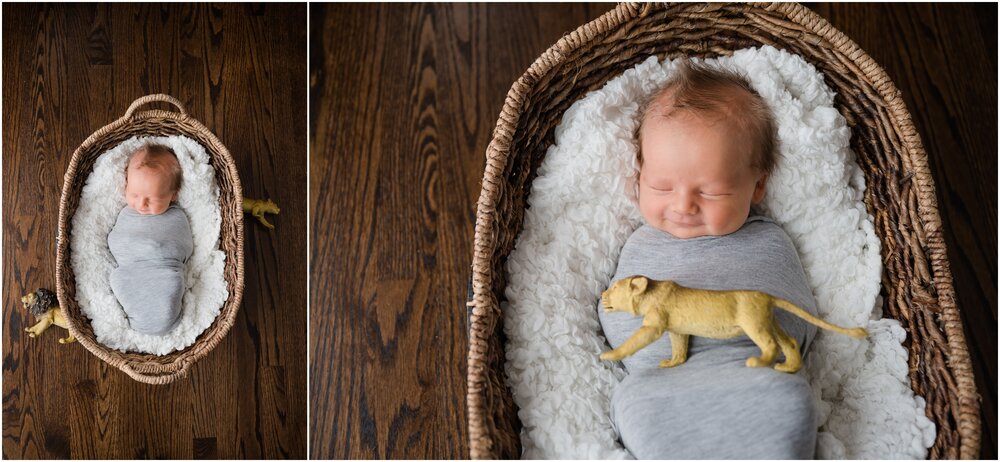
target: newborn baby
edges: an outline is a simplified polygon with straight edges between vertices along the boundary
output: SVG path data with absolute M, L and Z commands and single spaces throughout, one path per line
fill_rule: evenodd
M 768 176 L 775 166 L 776 124 L 765 102 L 744 79 L 738 75 L 684 62 L 675 77 L 643 105 L 639 128 L 639 208 L 645 222 L 625 243 L 612 282 L 638 274 L 695 288 L 721 290 L 742 289 L 757 290 L 786 299 L 815 315 L 815 301 L 791 240 L 775 222 L 752 213 L 751 206 L 763 200 Z M 645 459 L 806 459 L 815 456 L 816 412 L 811 388 L 802 373 L 790 374 L 767 368 L 748 368 L 746 358 L 760 355 L 760 349 L 745 336 L 722 340 L 690 336 L 688 361 L 673 368 L 659 368 L 660 361 L 672 357 L 670 340 L 666 335 L 623 361 L 628 375 L 613 391 L 610 415 L 624 445 L 635 457 Z M 607 313 L 599 306 L 600 321 L 609 344 L 616 349 L 642 325 L 642 318 L 623 313 Z M 804 357 L 817 328 L 779 309 L 774 313 L 783 330 L 798 341 Z
M 188 219 L 183 210 L 174 204 L 181 185 L 181 168 L 176 156 L 169 147 L 151 144 L 146 144 L 134 153 L 128 163 L 125 190 L 127 206 L 119 213 L 116 223 L 108 237 L 108 245 L 117 265 L 110 277 L 112 290 L 122 306 L 132 329 L 143 334 L 162 335 L 169 333 L 180 317 L 182 298 L 185 291 L 185 265 L 193 250 L 193 238 Z

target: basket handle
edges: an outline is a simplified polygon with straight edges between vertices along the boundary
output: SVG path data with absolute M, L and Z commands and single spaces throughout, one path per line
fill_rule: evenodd
M 180 377 L 186 377 L 192 362 L 185 361 L 180 370 L 174 373 L 164 375 L 152 374 L 144 374 L 134 370 L 129 363 L 123 363 L 118 367 L 133 379 L 139 382 L 148 384 L 161 385 L 169 383 Z
M 137 99 L 130 105 L 123 117 L 123 118 L 127 119 L 131 118 L 134 112 L 141 106 L 148 103 L 156 101 L 167 102 L 177 107 L 183 116 L 187 116 L 188 114 L 180 101 L 173 97 L 165 94 L 153 94 L 144 96 Z

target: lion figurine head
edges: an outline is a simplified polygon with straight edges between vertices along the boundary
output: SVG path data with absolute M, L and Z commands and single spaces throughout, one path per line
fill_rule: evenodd
M 622 312 L 632 314 L 633 316 L 641 314 L 639 310 L 640 303 L 637 297 L 655 289 L 656 295 L 667 296 L 678 286 L 672 281 L 652 281 L 645 276 L 638 275 L 620 279 L 602 293 L 601 299 L 605 312 Z
M 38 288 L 35 292 L 29 293 L 21 297 L 23 307 L 29 312 L 36 317 L 44 315 L 49 309 L 58 305 L 57 296 L 51 291 L 44 288 Z

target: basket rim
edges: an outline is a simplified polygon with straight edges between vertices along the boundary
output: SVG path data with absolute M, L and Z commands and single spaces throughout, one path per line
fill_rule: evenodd
M 515 129 L 528 102 L 527 97 L 545 75 L 562 64 L 583 45 L 633 20 L 648 15 L 651 11 L 675 5 L 671 3 L 630 3 L 619 4 L 599 17 L 566 34 L 541 54 L 513 84 L 508 92 L 486 151 L 486 163 L 480 196 L 477 206 L 472 268 L 472 298 L 467 304 L 471 310 L 467 373 L 467 412 L 471 458 L 497 457 L 489 452 L 494 442 L 485 431 L 486 414 L 480 404 L 485 381 L 482 362 L 492 327 L 480 320 L 491 313 L 503 318 L 498 307 L 491 307 L 491 282 L 495 276 L 489 260 L 496 246 L 492 229 L 497 221 L 496 198 L 501 188 Z M 948 366 L 953 370 L 958 390 L 959 428 L 962 435 L 960 454 L 962 458 L 979 458 L 981 427 L 979 402 L 969 354 L 956 301 L 933 182 L 924 148 L 899 90 L 881 67 L 853 41 L 818 14 L 797 3 L 753 2 L 750 7 L 779 13 L 804 33 L 815 35 L 827 41 L 831 47 L 848 58 L 853 70 L 867 78 L 885 102 L 889 120 L 900 132 L 904 151 L 913 154 L 910 167 L 914 174 L 919 215 L 924 224 L 933 283 L 937 292 L 949 351 Z
M 73 193 L 72 180 L 81 174 L 90 174 L 79 168 L 85 151 L 106 136 L 137 122 L 157 124 L 167 120 L 179 121 L 194 128 L 181 127 L 180 131 L 186 135 L 196 134 L 210 141 L 214 146 L 204 146 L 208 155 L 219 159 L 231 181 L 232 194 L 238 199 L 242 199 L 242 188 L 234 160 L 225 145 L 199 121 L 188 114 L 156 109 L 131 112 L 102 127 L 93 133 L 74 151 L 64 177 L 60 200 L 56 260 L 56 291 L 62 313 L 68 324 L 67 329 L 85 348 L 100 359 L 121 370 L 137 381 L 152 384 L 165 384 L 186 376 L 191 365 L 208 354 L 224 339 L 234 322 L 241 303 L 244 284 L 244 260 L 243 213 L 239 207 L 224 207 L 220 212 L 224 220 L 232 222 L 236 231 L 236 248 L 226 258 L 234 258 L 237 279 L 232 282 L 237 290 L 232 290 L 222 308 L 229 304 L 235 307 L 227 312 L 221 312 L 213 322 L 199 337 L 212 330 L 213 326 L 218 324 L 216 334 L 208 338 L 200 338 L 184 349 L 170 353 L 179 355 L 167 363 L 157 363 L 144 360 L 150 354 L 135 352 L 122 352 L 104 345 L 92 337 L 83 335 L 62 301 L 68 299 L 66 286 L 63 281 L 71 252 L 69 234 L 74 209 L 70 214 L 65 198 Z M 137 103 L 148 98 L 166 95 L 150 95 L 136 100 Z M 75 286 L 75 276 L 72 282 Z

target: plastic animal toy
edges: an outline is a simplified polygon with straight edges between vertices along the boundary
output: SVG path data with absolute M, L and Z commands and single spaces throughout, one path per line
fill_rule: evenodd
M 68 325 L 60 310 L 57 297 L 52 291 L 42 288 L 38 288 L 35 292 L 27 294 L 21 297 L 22 304 L 27 311 L 33 315 L 38 321 L 34 326 L 24 329 L 28 333 L 29 337 L 34 338 L 40 335 L 53 324 L 68 330 Z M 64 344 L 75 342 L 76 340 L 70 332 L 67 337 L 59 339 L 59 343 Z
M 276 204 L 269 199 L 263 200 L 245 198 L 243 199 L 242 208 L 245 213 L 250 213 L 259 220 L 261 224 L 270 229 L 275 227 L 267 221 L 264 213 L 279 214 L 280 210 Z
M 770 367 L 776 358 L 779 347 L 787 360 L 774 366 L 778 371 L 793 373 L 801 369 L 801 358 L 796 340 L 786 334 L 775 320 L 771 306 L 785 310 L 816 326 L 856 338 L 865 338 L 868 334 L 864 328 L 847 329 L 826 322 L 787 301 L 759 291 L 739 290 L 720 291 L 688 288 L 671 281 L 656 281 L 643 276 L 632 276 L 618 281 L 601 294 L 605 312 L 621 312 L 644 316 L 642 327 L 619 347 L 600 355 L 601 360 L 620 360 L 635 353 L 668 332 L 672 350 L 672 358 L 660 362 L 660 367 L 673 367 L 686 362 L 689 336 L 693 335 L 721 339 L 747 335 L 761 350 L 761 356 L 747 358 L 746 367 Z

